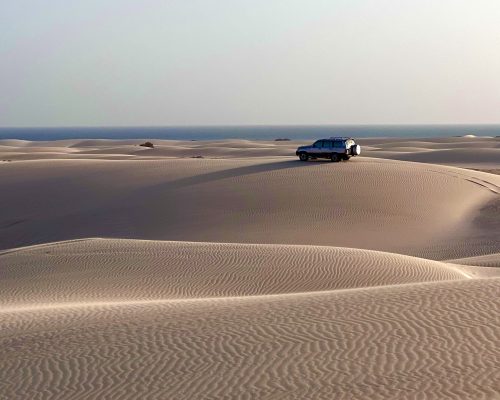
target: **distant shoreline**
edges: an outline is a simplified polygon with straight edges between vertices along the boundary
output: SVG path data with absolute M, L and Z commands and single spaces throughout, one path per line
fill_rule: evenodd
M 139 139 L 176 140 L 213 140 L 236 139 L 261 140 L 274 140 L 278 138 L 286 138 L 292 140 L 308 140 L 320 137 L 339 136 L 350 136 L 358 138 L 416 138 L 459 137 L 468 135 L 493 137 L 500 136 L 500 124 L 490 125 L 475 125 L 317 125 L 245 126 L 209 126 L 129 127 L 44 127 L 36 128 L 8 127 L 0 128 L 0 139 L 14 139 L 36 141 L 46 141 L 76 139 Z

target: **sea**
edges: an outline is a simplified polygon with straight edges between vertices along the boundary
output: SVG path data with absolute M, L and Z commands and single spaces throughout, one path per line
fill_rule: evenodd
M 305 140 L 336 136 L 346 136 L 356 138 L 392 137 L 409 138 L 421 138 L 448 137 L 470 135 L 500 137 L 500 125 L 326 125 L 266 126 L 260 125 L 258 126 L 190 126 L 144 127 L 104 127 L 8 128 L 4 127 L 0 128 L 0 139 L 17 139 L 35 141 L 46 141 L 70 139 L 156 139 L 179 140 L 212 140 L 233 139 L 266 140 L 286 139 L 295 140 Z

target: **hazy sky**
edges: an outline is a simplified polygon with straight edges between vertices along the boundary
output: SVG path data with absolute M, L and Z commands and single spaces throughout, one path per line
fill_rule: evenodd
M 211 124 L 474 123 L 500 123 L 500 0 L 281 0 L 162 0 L 0 0 L 0 126 L 190 125 Z

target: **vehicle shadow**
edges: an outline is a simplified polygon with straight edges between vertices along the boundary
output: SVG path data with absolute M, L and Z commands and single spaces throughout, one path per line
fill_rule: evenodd
M 218 171 L 208 173 L 179 179 L 165 184 L 165 185 L 172 189 L 185 187 L 224 179 L 233 178 L 254 174 L 293 168 L 302 168 L 314 165 L 314 163 L 308 162 L 303 162 L 299 160 L 285 160 L 287 161 L 282 161 L 259 164 L 239 167 Z

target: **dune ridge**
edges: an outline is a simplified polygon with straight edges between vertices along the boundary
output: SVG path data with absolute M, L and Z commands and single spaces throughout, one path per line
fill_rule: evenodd
M 14 160 L 53 159 L 158 159 L 169 157 L 175 158 L 201 156 L 209 158 L 284 157 L 293 156 L 298 145 L 310 144 L 310 141 L 269 141 L 236 139 L 203 141 L 152 140 L 156 146 L 154 150 L 139 147 L 140 140 L 75 139 L 44 142 L 35 142 L 15 140 L 0 140 L 0 159 L 10 158 Z M 363 154 L 372 157 L 458 166 L 472 168 L 488 168 L 497 167 L 500 162 L 500 135 L 496 137 L 483 137 L 473 136 L 439 138 L 358 138 L 357 140 L 363 147 Z
M 475 266 L 492 267 L 500 267 L 500 253 L 491 254 L 480 256 L 463 258 L 459 259 L 451 260 L 447 261 L 447 262 L 455 264 Z
M 36 304 L 128 300 L 206 298 L 312 292 L 428 281 L 465 279 L 470 277 L 468 272 L 450 264 L 394 254 L 367 250 L 313 246 L 297 246 L 207 243 L 93 239 L 24 248 L 0 253 L 0 303 L 3 307 Z

